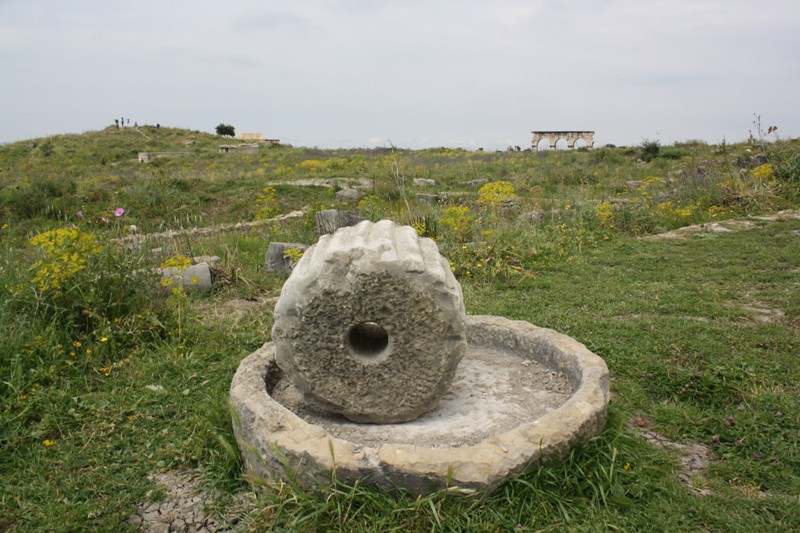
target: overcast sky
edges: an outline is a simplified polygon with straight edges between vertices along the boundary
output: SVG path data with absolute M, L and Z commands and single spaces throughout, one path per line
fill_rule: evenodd
M 213 132 L 218 123 L 234 124 L 237 132 L 257 132 L 297 146 L 344 147 L 388 146 L 417 148 L 439 146 L 498 149 L 511 145 L 530 146 L 531 130 L 595 130 L 596 144 L 636 145 L 646 138 L 666 144 L 691 139 L 734 142 L 746 139 L 756 112 L 765 126 L 776 125 L 782 137 L 800 137 L 800 0 L 327 0 L 190 0 L 0 0 L 0 142 L 102 129 L 121 116 L 142 124 L 159 124 Z

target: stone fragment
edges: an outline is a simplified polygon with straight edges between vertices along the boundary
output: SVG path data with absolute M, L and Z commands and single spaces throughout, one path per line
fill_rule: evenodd
M 465 317 L 462 292 L 447 263 L 432 240 L 419 237 L 413 228 L 388 221 L 373 222 L 365 221 L 354 227 L 342 228 L 332 235 L 325 235 L 303 256 L 285 284 L 275 310 L 275 322 L 272 333 L 277 362 L 298 390 L 324 408 L 358 422 L 389 423 L 409 421 L 434 408 L 449 387 L 466 348 Z
M 417 178 L 413 180 L 413 184 L 417 186 L 424 187 L 432 187 L 436 185 L 436 184 L 435 180 L 429 179 L 419 178 Z
M 353 211 L 329 210 L 317 211 L 315 215 L 318 235 L 323 235 L 333 233 L 338 229 L 344 227 L 353 226 L 364 220 L 360 213 Z
M 336 201 L 353 205 L 358 203 L 366 194 L 362 191 L 358 191 L 360 190 L 346 188 L 338 191 L 335 193 L 335 197 Z
M 209 267 L 213 268 L 217 265 L 220 260 L 220 256 L 203 255 L 201 256 L 197 256 L 193 257 L 192 262 L 194 264 L 198 264 L 205 263 L 209 265 Z
M 443 203 L 446 201 L 446 197 L 438 195 L 417 193 L 415 196 L 417 202 L 432 205 L 438 205 Z
M 157 269 L 162 278 L 161 285 L 168 289 L 172 287 L 181 287 L 188 292 L 210 292 L 212 288 L 212 275 L 210 267 L 207 263 L 200 263 L 183 269 L 174 267 Z
M 521 222 L 529 224 L 543 223 L 545 218 L 545 213 L 542 211 L 537 210 L 524 213 L 519 217 Z
M 265 270 L 273 272 L 287 271 L 291 271 L 296 264 L 296 259 L 292 256 L 292 252 L 287 253 L 287 251 L 296 250 L 304 252 L 308 249 L 308 245 L 297 243 L 271 242 L 265 256 Z

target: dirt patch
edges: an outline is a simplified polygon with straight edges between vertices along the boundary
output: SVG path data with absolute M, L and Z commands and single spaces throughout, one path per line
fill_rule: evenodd
M 680 467 L 677 475 L 678 479 L 698 495 L 705 496 L 712 494 L 711 490 L 701 486 L 705 481 L 703 470 L 713 462 L 713 451 L 708 447 L 699 443 L 682 444 L 668 439 L 649 429 L 650 423 L 641 419 L 634 419 L 632 425 L 647 441 L 659 448 L 675 451 L 679 454 Z
M 230 507 L 226 516 L 216 516 L 211 510 L 217 498 L 213 492 L 203 490 L 197 480 L 197 474 L 191 471 L 179 472 L 175 471 L 150 475 L 150 479 L 155 481 L 165 493 L 165 498 L 158 502 L 148 502 L 140 504 L 135 515 L 128 518 L 128 523 L 148 533 L 173 532 L 217 532 L 242 530 L 237 525 L 237 515 L 243 513 L 243 500 Z
M 782 310 L 775 308 L 756 299 L 754 295 L 751 291 L 747 291 L 744 295 L 745 303 L 732 303 L 732 305 L 753 315 L 744 319 L 746 321 L 753 321 L 763 323 L 767 323 L 779 321 L 786 316 Z
M 245 313 L 264 307 L 274 308 L 274 307 L 278 300 L 277 296 L 273 297 L 253 297 L 229 300 L 224 302 L 220 305 L 221 310 L 232 311 L 241 313 Z
M 212 300 L 197 302 L 193 308 L 209 322 L 223 323 L 228 326 L 235 326 L 245 321 L 261 321 L 271 316 L 278 299 L 278 296 L 257 296 L 259 297 L 237 298 L 221 301 Z

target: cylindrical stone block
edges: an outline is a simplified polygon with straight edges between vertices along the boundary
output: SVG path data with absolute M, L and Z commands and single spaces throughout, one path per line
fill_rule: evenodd
M 324 408 L 357 422 L 390 423 L 409 421 L 434 408 L 450 387 L 457 367 L 466 350 L 465 315 L 461 289 L 433 240 L 419 237 L 413 228 L 388 221 L 373 222 L 365 221 L 355 226 L 343 228 L 330 235 L 325 235 L 305 253 L 285 284 L 275 310 L 275 321 L 272 333 L 277 363 L 298 390 Z

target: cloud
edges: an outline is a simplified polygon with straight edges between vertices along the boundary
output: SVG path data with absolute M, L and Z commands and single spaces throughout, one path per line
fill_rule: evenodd
M 462 0 L 387 2 L 376 0 L 312 0 L 280 4 L 243 0 L 223 6 L 208 0 L 124 3 L 84 0 L 81 4 L 34 1 L 0 3 L 0 57 L 8 83 L 0 85 L 0 98 L 15 105 L 0 107 L 0 140 L 103 127 L 111 115 L 156 116 L 158 122 L 209 130 L 221 121 L 302 144 L 325 146 L 356 145 L 366 139 L 391 139 L 395 144 L 480 145 L 489 149 L 528 144 L 531 129 L 596 129 L 598 143 L 633 144 L 660 131 L 664 140 L 700 137 L 713 142 L 746 137 L 753 112 L 759 112 L 786 135 L 800 135 L 800 109 L 794 104 L 800 85 L 800 34 L 794 27 L 800 16 L 800 5 L 791 0 L 773 0 L 767 8 L 748 0 L 680 0 L 486 1 Z

